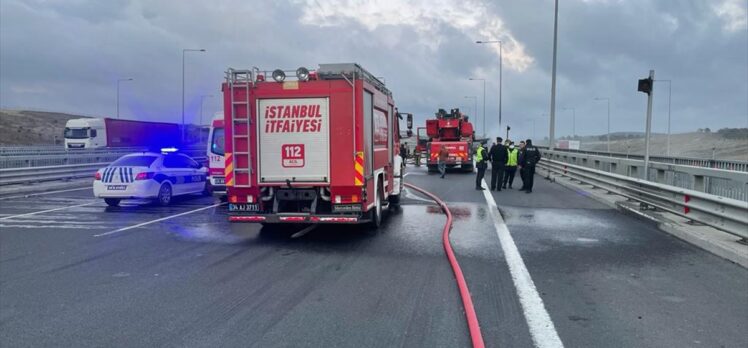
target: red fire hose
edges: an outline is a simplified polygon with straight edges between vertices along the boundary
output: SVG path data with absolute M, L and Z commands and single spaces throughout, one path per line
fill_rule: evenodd
M 455 276 L 464 308 L 473 348 L 484 348 L 484 344 L 478 320 L 474 308 L 471 296 L 468 287 L 454 253 L 450 241 L 449 236 L 452 225 L 452 215 L 445 202 L 444 202 L 435 195 L 423 189 L 408 183 L 404 183 L 404 185 L 417 191 L 429 197 L 439 205 L 447 216 L 447 220 L 444 227 L 442 239 L 445 251 Z

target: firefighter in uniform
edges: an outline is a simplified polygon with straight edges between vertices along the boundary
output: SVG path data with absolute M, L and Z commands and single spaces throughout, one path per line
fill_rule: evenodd
M 501 191 L 504 173 L 508 155 L 506 147 L 502 143 L 502 138 L 497 136 L 496 143 L 491 148 L 488 155 L 491 162 L 491 169 L 492 167 L 490 186 L 490 190 Z
M 477 172 L 475 190 L 485 190 L 482 186 L 482 181 L 484 177 L 487 166 L 488 155 L 485 148 L 482 143 L 479 143 L 475 156 Z

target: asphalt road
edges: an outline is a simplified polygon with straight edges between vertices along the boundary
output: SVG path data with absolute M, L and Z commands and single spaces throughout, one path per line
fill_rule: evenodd
M 87 189 L 33 197 L 0 200 L 0 347 L 79 346 L 121 346 L 392 347 L 458 347 L 471 345 L 464 314 L 455 282 L 441 245 L 441 229 L 445 219 L 433 203 L 408 191 L 401 209 L 390 212 L 379 232 L 352 226 L 321 226 L 301 236 L 290 237 L 298 228 L 263 232 L 255 225 L 227 223 L 224 206 L 206 208 L 215 203 L 209 196 L 180 199 L 171 207 L 131 205 L 110 209 Z M 568 347 L 748 347 L 748 271 L 660 232 L 653 226 L 600 205 L 583 194 L 537 179 L 533 195 L 508 190 L 493 195 L 560 339 Z M 533 319 L 523 307 L 483 194 L 472 189 L 473 174 L 450 173 L 443 180 L 418 168 L 410 168 L 407 181 L 431 191 L 447 201 L 456 218 L 451 240 L 470 288 L 485 342 L 490 347 L 532 347 L 534 341 L 527 322 Z

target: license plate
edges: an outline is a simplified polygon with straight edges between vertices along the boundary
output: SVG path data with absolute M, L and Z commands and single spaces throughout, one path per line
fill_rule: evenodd
M 127 189 L 127 185 L 107 185 L 107 190 L 112 191 L 123 191 Z
M 251 212 L 259 211 L 259 204 L 252 204 L 236 203 L 233 203 L 229 204 L 229 211 Z
M 336 204 L 334 205 L 333 206 L 333 211 L 336 212 L 360 212 L 362 209 L 360 204 Z
M 215 177 L 214 180 L 216 185 L 221 185 L 225 184 L 225 178 L 223 177 Z

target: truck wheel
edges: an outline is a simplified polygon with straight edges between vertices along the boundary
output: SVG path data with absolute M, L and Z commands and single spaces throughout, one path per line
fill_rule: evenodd
M 105 198 L 104 200 L 107 205 L 111 207 L 114 207 L 119 206 L 120 200 L 121 199 L 115 198 Z
M 172 199 L 172 189 L 170 185 L 165 183 L 160 187 L 156 201 L 157 204 L 164 206 L 166 206 L 170 204 Z
M 371 213 L 371 220 L 370 225 L 373 229 L 377 229 L 381 226 L 382 220 L 382 196 L 383 198 L 382 190 L 382 186 L 380 185 L 377 191 L 376 198 L 375 206 Z

